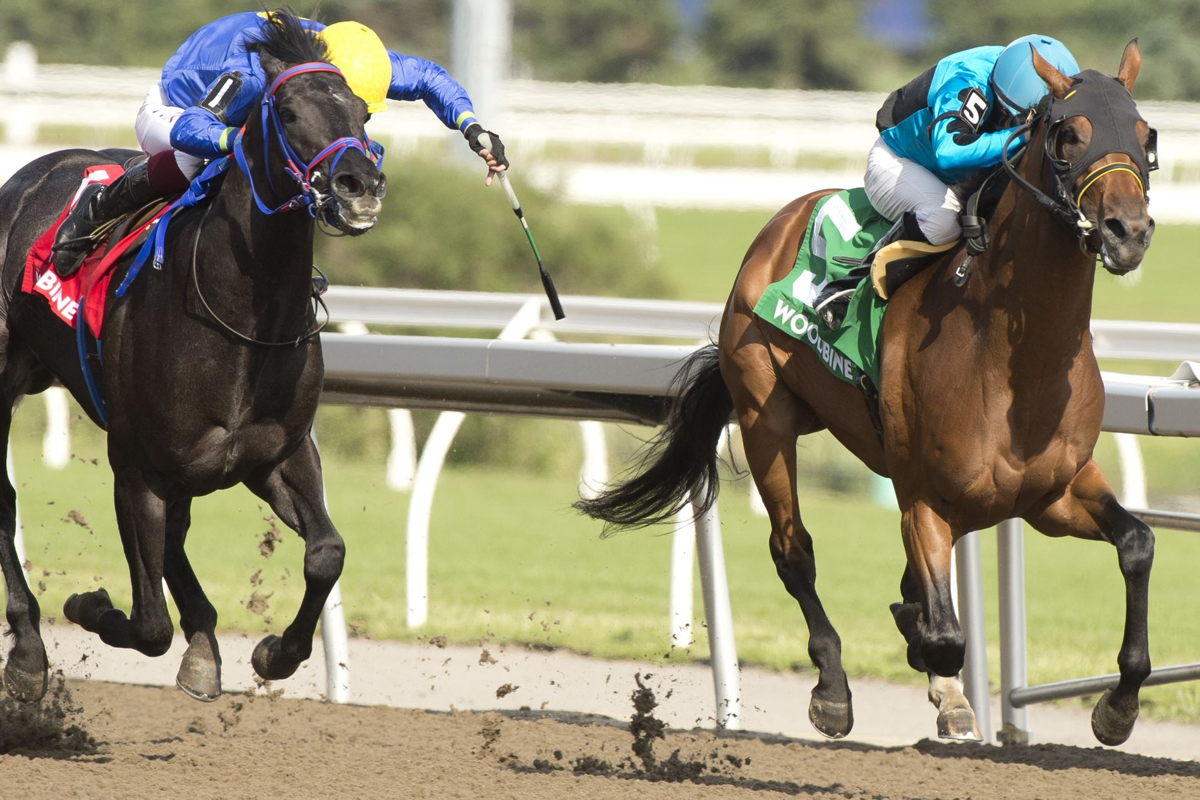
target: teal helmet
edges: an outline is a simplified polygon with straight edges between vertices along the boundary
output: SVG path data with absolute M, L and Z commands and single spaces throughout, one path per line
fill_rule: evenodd
M 994 65 L 991 77 L 992 87 L 997 97 L 1011 114 L 1020 116 L 1037 105 L 1048 92 L 1048 87 L 1038 75 L 1034 67 L 1030 47 L 1034 47 L 1042 57 L 1067 76 L 1073 76 L 1081 72 L 1074 57 L 1064 44 L 1052 37 L 1036 34 L 1031 34 L 1017 39 L 1004 48 Z

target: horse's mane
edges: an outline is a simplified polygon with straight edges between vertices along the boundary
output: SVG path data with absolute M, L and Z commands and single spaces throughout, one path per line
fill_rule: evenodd
M 250 45 L 250 49 L 267 54 L 287 64 L 296 64 L 317 61 L 328 61 L 328 55 L 322 41 L 317 38 L 313 32 L 303 27 L 297 15 L 289 7 L 282 7 L 268 13 L 262 36 Z

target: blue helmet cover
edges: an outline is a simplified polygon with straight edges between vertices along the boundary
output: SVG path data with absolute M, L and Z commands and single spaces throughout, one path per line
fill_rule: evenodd
M 997 97 L 1013 114 L 1020 115 L 1037 105 L 1048 92 L 1048 87 L 1034 69 L 1031 46 L 1047 61 L 1067 76 L 1073 76 L 1079 73 L 1080 69 L 1073 55 L 1063 43 L 1051 37 L 1038 34 L 1031 34 L 1016 39 L 1001 52 L 993 68 L 991 79 L 992 87 Z

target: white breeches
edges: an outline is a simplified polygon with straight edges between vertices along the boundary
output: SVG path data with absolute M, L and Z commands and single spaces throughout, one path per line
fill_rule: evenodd
M 183 109 L 168 104 L 160 84 L 155 84 L 148 91 L 135 119 L 135 131 L 139 145 L 144 152 L 150 155 L 172 149 L 170 138 L 171 130 Z M 198 175 L 205 163 L 205 159 L 176 150 L 175 159 L 182 173 L 189 179 Z
M 951 187 L 946 185 L 930 171 L 916 162 L 897 155 L 880 137 L 869 151 L 864 183 L 868 198 L 877 211 L 890 220 L 898 220 L 907 210 L 914 213 L 921 229 L 931 244 L 945 244 L 961 238 L 960 214 L 962 209 L 962 200 Z

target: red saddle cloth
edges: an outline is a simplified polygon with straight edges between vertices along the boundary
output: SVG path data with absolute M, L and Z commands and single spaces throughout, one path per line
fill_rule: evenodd
M 52 247 L 59 227 L 73 208 L 83 188 L 90 183 L 110 184 L 124 173 L 123 167 L 115 164 L 88 166 L 79 188 L 52 225 L 36 240 L 28 253 L 21 288 L 23 292 L 40 294 L 46 298 L 55 314 L 73 327 L 82 301 L 85 321 L 93 336 L 99 337 L 103 321 L 108 289 L 117 260 L 145 234 L 165 208 L 108 247 L 99 247 L 89 255 L 75 274 L 65 280 L 60 278 L 54 268 Z

